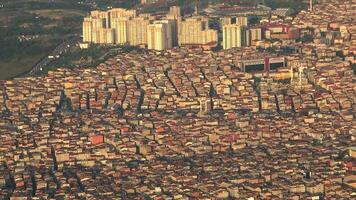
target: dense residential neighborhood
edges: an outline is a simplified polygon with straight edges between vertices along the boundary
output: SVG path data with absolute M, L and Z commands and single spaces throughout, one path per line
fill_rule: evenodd
M 300 31 L 300 37 L 311 34 L 311 41 L 305 41 L 280 35 L 289 33 L 274 33 L 280 40 L 259 40 L 250 45 L 217 50 L 208 45 L 184 45 L 163 50 L 137 50 L 122 52 L 91 68 L 60 68 L 41 76 L 29 76 L 0 82 L 0 199 L 215 199 L 291 199 L 295 200 L 314 199 L 355 199 L 356 177 L 356 134 L 355 111 L 356 106 L 355 57 L 356 47 L 355 0 L 324 0 L 308 11 L 302 11 L 291 20 L 287 19 L 281 23 L 267 22 L 262 30 L 272 31 L 284 26 L 292 27 Z

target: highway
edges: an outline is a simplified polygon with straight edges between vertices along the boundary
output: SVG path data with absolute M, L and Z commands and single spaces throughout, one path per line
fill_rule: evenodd
M 44 57 L 32 67 L 31 71 L 26 74 L 27 76 L 37 75 L 43 71 L 55 60 L 59 58 L 64 54 L 70 50 L 73 46 L 74 45 L 81 40 L 81 37 L 77 35 L 74 36 L 60 44 L 51 52 Z

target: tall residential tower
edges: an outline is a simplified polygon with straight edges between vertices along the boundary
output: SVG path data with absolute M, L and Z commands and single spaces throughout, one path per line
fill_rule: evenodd
M 185 45 L 189 44 L 196 45 L 202 45 L 214 42 L 218 43 L 218 35 L 216 30 L 210 29 L 209 30 L 208 20 L 207 18 L 199 16 L 200 17 L 194 17 L 188 18 L 178 23 L 178 41 L 179 45 Z
M 227 49 L 245 46 L 249 46 L 250 40 L 250 35 L 248 30 L 245 26 L 241 26 L 236 24 L 228 24 L 230 25 L 225 25 L 223 28 L 223 49 Z
M 172 37 L 172 31 L 171 26 L 172 28 L 172 22 L 168 20 L 160 20 L 162 21 L 157 21 L 153 24 L 148 25 L 147 32 L 147 43 L 148 49 L 150 49 L 159 50 L 159 51 L 168 49 L 172 48 L 173 44 Z

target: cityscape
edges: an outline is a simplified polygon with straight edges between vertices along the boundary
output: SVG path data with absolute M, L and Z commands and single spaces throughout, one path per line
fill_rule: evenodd
M 189 200 L 327 200 L 356 199 L 356 0 L 81 0 L 42 0 L 32 1 L 15 0 L 0 2 L 0 200 L 56 199 Z

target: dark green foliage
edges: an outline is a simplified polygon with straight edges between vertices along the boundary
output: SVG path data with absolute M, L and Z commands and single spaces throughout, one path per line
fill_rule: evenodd
M 353 63 L 352 65 L 352 69 L 355 75 L 356 75 L 356 63 Z
M 313 41 L 313 35 L 309 34 L 307 34 L 303 36 L 300 40 L 300 41 L 304 43 L 308 43 Z

